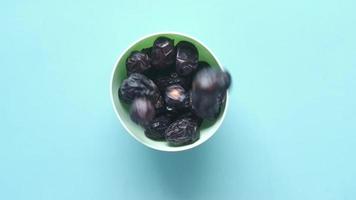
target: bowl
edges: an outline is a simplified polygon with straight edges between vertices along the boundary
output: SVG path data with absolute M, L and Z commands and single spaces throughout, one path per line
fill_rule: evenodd
M 169 146 L 167 142 L 163 141 L 155 141 L 150 139 L 145 136 L 143 128 L 131 121 L 129 114 L 129 105 L 119 100 L 118 93 L 120 85 L 125 78 L 127 78 L 126 71 L 125 62 L 130 53 L 135 50 L 140 50 L 152 46 L 155 39 L 161 36 L 163 36 L 174 39 L 175 46 L 180 41 L 184 40 L 193 43 L 197 48 L 199 52 L 199 61 L 206 61 L 213 67 L 223 69 L 220 63 L 216 57 L 203 43 L 192 37 L 185 34 L 173 32 L 164 32 L 162 33 L 157 33 L 145 36 L 132 44 L 120 55 L 113 69 L 110 87 L 110 94 L 114 110 L 119 120 L 128 133 L 139 142 L 153 149 L 170 152 L 176 152 L 194 148 L 205 142 L 215 134 L 222 123 L 224 119 L 228 105 L 229 97 L 227 93 L 225 104 L 222 106 L 220 114 L 216 120 L 211 120 L 209 121 L 205 120 L 200 128 L 200 139 L 191 144 L 177 147 Z

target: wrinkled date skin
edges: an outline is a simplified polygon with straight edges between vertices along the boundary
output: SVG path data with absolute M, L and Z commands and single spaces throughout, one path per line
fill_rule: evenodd
M 203 119 L 202 118 L 198 116 L 190 110 L 186 112 L 177 117 L 176 120 L 182 119 L 186 118 L 191 120 L 197 123 L 198 127 L 200 127 L 203 121 Z
M 229 87 L 231 83 L 231 78 L 228 72 L 225 72 L 209 68 L 205 68 L 198 72 L 193 82 L 192 95 L 192 107 L 195 113 L 200 117 L 206 119 L 212 119 L 217 118 L 220 113 L 221 107 L 224 101 L 226 92 Z
M 152 64 L 155 68 L 160 69 L 165 69 L 170 67 L 175 61 L 175 56 L 176 54 L 173 40 L 165 37 L 160 37 L 155 40 L 153 45 L 151 54 Z
M 127 57 L 126 64 L 127 74 L 129 75 L 133 73 L 142 73 L 150 68 L 151 68 L 151 60 L 149 56 L 145 53 L 137 51 L 133 51 L 135 52 L 132 52 L 128 58 Z
M 176 70 L 178 74 L 185 76 L 192 74 L 198 67 L 198 59 L 199 57 L 197 48 L 191 43 L 186 41 L 182 41 L 177 44 L 176 67 Z
M 146 54 L 151 58 L 152 47 L 148 47 L 150 48 L 144 48 L 140 51 Z
M 162 115 L 153 119 L 150 124 L 146 126 L 145 133 L 146 136 L 151 139 L 160 141 L 165 139 L 165 130 L 168 128 L 172 121 L 170 116 L 168 115 Z
M 164 92 L 168 86 L 174 85 L 177 84 L 182 86 L 183 88 L 188 89 L 191 87 L 191 78 L 187 77 L 183 77 L 174 72 L 175 73 L 171 73 L 169 76 L 165 76 L 155 79 L 154 81 L 161 92 Z
M 131 106 L 130 112 L 130 116 L 131 120 L 140 125 L 142 125 L 144 126 L 150 123 L 154 117 L 155 115 L 155 109 L 151 102 L 151 101 L 146 98 L 136 98 L 133 102 Z
M 185 118 L 174 121 L 167 129 L 166 128 L 165 135 L 166 139 L 171 146 L 179 146 L 193 143 L 197 140 L 198 140 L 200 136 L 200 132 L 199 132 L 197 123 L 189 118 Z
M 146 97 L 152 100 L 156 100 L 159 98 L 159 94 L 158 89 L 154 82 L 143 75 L 138 73 L 132 73 L 128 78 L 124 80 L 119 90 L 119 95 L 120 99 L 127 103 L 131 103 L 135 98 L 140 97 Z
M 175 84 L 167 87 L 165 93 L 165 103 L 168 111 L 169 110 L 177 110 L 181 109 L 186 108 L 189 106 L 189 93 L 187 93 L 183 87 L 177 84 Z
M 126 103 L 131 103 L 135 98 L 142 97 L 147 97 L 153 104 L 157 112 L 161 112 L 164 107 L 165 107 L 163 98 L 162 98 L 157 87 L 153 81 L 149 79 L 145 76 L 141 74 L 136 73 L 132 73 L 128 78 L 124 80 L 119 90 L 119 98 Z

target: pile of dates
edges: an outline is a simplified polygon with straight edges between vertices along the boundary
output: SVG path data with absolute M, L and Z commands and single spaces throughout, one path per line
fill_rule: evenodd
M 217 118 L 224 103 L 227 90 L 231 84 L 231 77 L 229 73 L 221 70 L 213 69 L 207 62 L 199 61 L 199 53 L 196 47 L 192 43 L 185 41 L 181 41 L 174 45 L 174 40 L 166 37 L 158 37 L 154 42 L 153 47 L 131 52 L 126 61 L 127 78 L 122 83 L 118 91 L 120 100 L 131 105 L 130 110 L 130 117 L 136 123 L 142 126 L 145 130 L 145 135 L 152 140 L 161 141 L 167 141 L 170 146 L 179 146 L 193 143 L 199 139 L 200 135 L 199 128 L 204 120 L 212 120 Z

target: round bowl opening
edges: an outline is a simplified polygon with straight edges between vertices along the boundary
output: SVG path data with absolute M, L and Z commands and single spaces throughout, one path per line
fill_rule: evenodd
M 180 41 L 188 41 L 194 44 L 197 48 L 199 52 L 199 61 L 204 61 L 208 63 L 213 67 L 223 69 L 220 63 L 210 50 L 200 42 L 192 37 L 179 33 L 173 33 L 157 33 L 142 38 L 133 44 L 127 49 L 126 49 L 118 59 L 114 67 L 112 74 L 110 88 L 111 98 L 115 112 L 121 123 L 130 135 L 134 137 L 136 140 L 145 145 L 156 150 L 174 152 L 190 149 L 203 143 L 209 139 L 217 130 L 220 126 L 225 116 L 229 98 L 228 93 L 226 96 L 226 101 L 221 110 L 220 114 L 216 120 L 204 120 L 204 122 L 200 128 L 200 139 L 194 143 L 188 145 L 176 147 L 170 146 L 164 141 L 155 141 L 150 139 L 145 136 L 143 128 L 131 121 L 129 114 L 129 105 L 119 100 L 118 94 L 118 90 L 123 80 L 127 77 L 126 72 L 125 61 L 132 51 L 138 50 L 138 51 L 152 46 L 155 39 L 161 36 L 165 36 L 174 40 L 175 45 Z

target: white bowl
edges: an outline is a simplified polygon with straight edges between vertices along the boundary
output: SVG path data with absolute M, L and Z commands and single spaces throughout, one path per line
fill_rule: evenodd
M 120 101 L 118 97 L 118 91 L 121 83 L 126 77 L 126 71 L 125 62 L 130 53 L 134 50 L 140 50 L 152 46 L 154 40 L 158 37 L 163 36 L 174 39 L 176 45 L 181 40 L 189 41 L 194 44 L 197 48 L 199 52 L 199 60 L 208 62 L 213 67 L 223 69 L 219 61 L 207 47 L 203 43 L 192 37 L 184 34 L 172 32 L 164 32 L 162 33 L 157 33 L 146 36 L 131 44 L 119 57 L 113 69 L 110 87 L 110 93 L 114 110 L 122 125 L 131 136 L 141 143 L 153 149 L 170 152 L 177 152 L 193 148 L 205 142 L 215 134 L 224 119 L 228 105 L 229 97 L 227 93 L 226 98 L 226 102 L 222 107 L 220 115 L 216 120 L 210 121 L 204 121 L 200 129 L 200 139 L 191 144 L 177 147 L 169 146 L 167 142 L 163 141 L 155 141 L 150 139 L 145 136 L 143 128 L 131 121 L 129 114 L 129 105 L 126 104 Z

